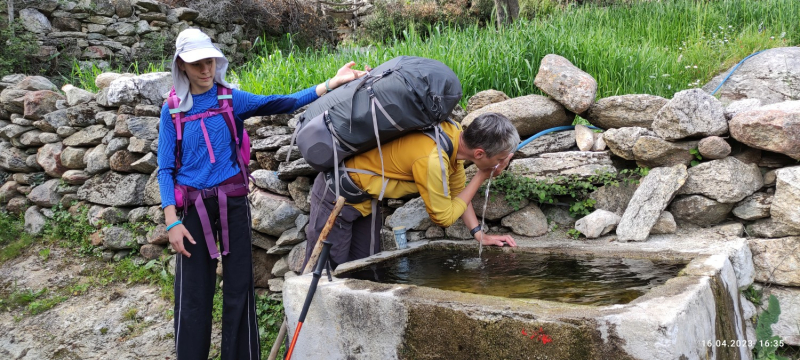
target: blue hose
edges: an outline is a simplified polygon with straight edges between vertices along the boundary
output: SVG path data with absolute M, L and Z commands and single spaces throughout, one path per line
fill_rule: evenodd
M 765 50 L 761 50 L 754 53 L 746 57 L 739 62 L 728 74 L 716 88 L 716 89 L 711 92 L 712 97 L 722 86 L 730 77 L 737 68 L 746 60 L 751 57 L 760 53 Z
M 519 144 L 515 151 L 519 151 L 523 147 L 540 136 L 553 132 L 571 130 L 576 126 L 571 125 L 569 126 L 563 126 L 555 127 L 541 131 L 532 136 Z M 586 126 L 592 129 L 603 130 L 597 127 L 588 125 L 590 126 Z

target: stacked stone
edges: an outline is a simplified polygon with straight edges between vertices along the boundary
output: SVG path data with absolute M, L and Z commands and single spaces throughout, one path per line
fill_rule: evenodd
M 638 185 L 603 186 L 592 195 L 597 211 L 575 222 L 561 206 L 541 206 L 525 200 L 514 208 L 499 195 L 487 202 L 479 195 L 471 203 L 480 217 L 484 213 L 490 232 L 535 237 L 553 233 L 553 224 L 576 229 L 591 239 L 616 231 L 617 241 L 646 241 L 651 234 L 673 234 L 677 228 L 709 227 L 733 220 L 734 236 L 742 236 L 746 227 L 756 266 L 756 282 L 776 285 L 769 289 L 788 304 L 800 298 L 795 245 L 800 244 L 800 216 L 797 211 L 800 194 L 798 140 L 793 136 L 800 111 L 800 103 L 786 99 L 746 99 L 725 104 L 698 89 L 680 91 L 670 100 L 648 95 L 625 95 L 595 100 L 595 80 L 556 55 L 544 58 L 536 83 L 548 96 L 531 95 L 511 99 L 497 91 L 481 92 L 469 100 L 468 113 L 458 108 L 454 116 L 466 126 L 481 113 L 500 112 L 513 121 L 523 139 L 544 129 L 571 124 L 576 113 L 606 131 L 599 138 L 584 129 L 547 134 L 519 150 L 508 169 L 520 175 L 540 179 L 554 179 L 560 176 L 592 177 L 597 172 L 638 165 L 652 168 Z M 0 205 L 7 211 L 25 215 L 27 231 L 38 234 L 55 205 L 69 206 L 74 200 L 90 207 L 89 221 L 100 229 L 92 239 L 108 259 L 127 255 L 136 247 L 142 260 L 161 257 L 166 247 L 167 239 L 155 173 L 159 109 L 171 84 L 169 73 L 134 75 L 105 73 L 97 77 L 97 95 L 66 85 L 61 93 L 44 77 L 11 75 L 0 78 Z M 279 298 L 285 278 L 299 275 L 305 251 L 310 189 L 316 174 L 289 143 L 302 110 L 294 114 L 251 118 L 244 124 L 253 141 L 250 169 L 255 180 L 251 195 L 255 274 L 258 291 Z M 431 222 L 419 197 L 411 199 L 385 201 L 382 237 L 384 251 L 395 249 L 391 227 L 406 226 L 408 241 L 472 238 L 461 220 L 444 230 Z M 795 47 L 765 51 L 763 60 L 800 57 Z M 787 332 L 800 313 L 781 316 L 788 344 L 800 344 L 800 340 Z M 151 222 L 148 232 L 121 224 Z M 695 148 L 703 160 L 699 165 L 692 166 Z M 598 141 L 607 143 L 609 150 L 594 148 Z M 470 165 L 467 179 L 477 170 Z
M 227 54 L 235 54 L 240 47 L 249 48 L 249 42 L 243 39 L 242 26 L 237 24 L 220 24 L 211 22 L 208 16 L 190 8 L 172 8 L 165 4 L 154 0 L 119 0 L 73 1 L 42 0 L 26 3 L 26 7 L 20 7 L 18 16 L 26 30 L 37 35 L 40 40 L 40 57 L 46 58 L 58 53 L 98 64 L 101 69 L 108 65 L 107 61 L 112 60 L 125 64 L 141 58 L 168 57 L 172 54 L 162 52 L 171 48 L 175 38 L 180 31 L 190 27 L 200 28 L 213 39 L 218 47 Z

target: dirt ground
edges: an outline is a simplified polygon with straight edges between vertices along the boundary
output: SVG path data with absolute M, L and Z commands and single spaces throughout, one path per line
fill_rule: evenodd
M 35 315 L 23 308 L 0 313 L 0 358 L 5 359 L 175 359 L 173 327 L 171 312 L 172 304 L 159 296 L 159 288 L 155 286 L 112 283 L 104 286 L 94 285 L 83 291 L 68 291 L 90 281 L 90 276 L 108 265 L 96 259 L 72 257 L 66 250 L 53 248 L 45 260 L 38 252 L 41 247 L 33 246 L 20 257 L 8 261 L 0 267 L 0 299 L 8 299 L 11 294 L 30 290 L 37 292 L 44 288 L 48 289 L 47 297 L 61 292 L 67 299 L 48 310 Z

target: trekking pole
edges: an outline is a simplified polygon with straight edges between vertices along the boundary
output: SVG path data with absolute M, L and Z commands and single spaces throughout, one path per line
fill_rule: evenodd
M 337 200 L 333 209 L 327 220 L 325 225 L 320 233 L 316 244 L 302 274 L 307 274 L 314 268 L 320 257 L 323 247 L 323 243 L 326 241 L 328 234 L 332 228 L 336 218 L 345 204 L 345 199 L 340 196 Z M 286 335 L 287 321 L 285 316 L 278 337 L 273 345 L 268 360 L 275 360 L 281 343 Z M 313 284 L 316 285 L 318 278 Z
M 323 243 L 322 250 L 314 272 L 313 273 L 313 278 L 309 287 L 309 289 L 303 308 L 299 317 L 295 332 L 286 355 L 286 360 L 291 360 L 291 357 L 302 327 L 316 291 L 318 282 L 321 276 L 323 269 L 325 270 L 330 250 L 332 244 L 326 240 Z

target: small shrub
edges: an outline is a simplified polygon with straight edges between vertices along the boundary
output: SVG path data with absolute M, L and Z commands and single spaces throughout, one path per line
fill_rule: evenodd
M 493 5 L 493 0 L 479 0 L 471 2 L 464 0 L 450 0 L 436 1 L 427 0 L 423 1 L 407 2 L 376 1 L 374 13 L 365 20 L 360 29 L 359 39 L 374 42 L 389 42 L 395 39 L 407 38 L 409 33 L 418 34 L 424 38 L 430 35 L 437 24 L 446 24 L 461 28 L 477 23 L 485 23 L 492 17 Z
M 571 229 L 567 231 L 567 235 L 575 239 L 577 239 L 580 237 L 581 233 L 581 232 L 576 229 Z
M 50 239 L 60 241 L 64 245 L 69 248 L 77 249 L 80 254 L 86 256 L 92 255 L 94 249 L 88 237 L 97 230 L 89 223 L 88 216 L 88 207 L 84 206 L 79 209 L 77 214 L 73 215 L 60 204 L 53 208 L 54 215 L 51 221 L 45 229 L 45 236 Z
M 636 182 L 646 170 L 641 167 L 633 170 L 625 169 L 617 173 L 605 172 L 600 172 L 585 179 L 578 176 L 564 176 L 543 180 L 538 180 L 521 176 L 506 172 L 494 180 L 491 190 L 495 194 L 503 194 L 510 205 L 518 209 L 523 198 L 543 204 L 554 204 L 563 200 L 568 202 L 570 214 L 575 217 L 588 215 L 594 210 L 595 201 L 589 198 L 589 195 L 603 185 L 618 186 L 620 181 L 629 182 Z
M 0 74 L 25 73 L 43 73 L 49 66 L 35 55 L 39 53 L 40 49 L 36 37 L 33 33 L 27 32 L 23 27 L 20 19 L 16 19 L 9 27 L 5 23 L 0 25 L 0 43 L 3 47 L 3 51 L 0 54 Z
M 778 336 L 773 335 L 771 326 L 777 322 L 781 313 L 779 302 L 774 295 L 770 295 L 768 302 L 768 308 L 758 316 L 756 326 L 756 342 L 753 350 L 755 359 L 760 359 L 781 360 L 785 358 L 776 354 L 777 349 L 783 345 L 783 340 Z

